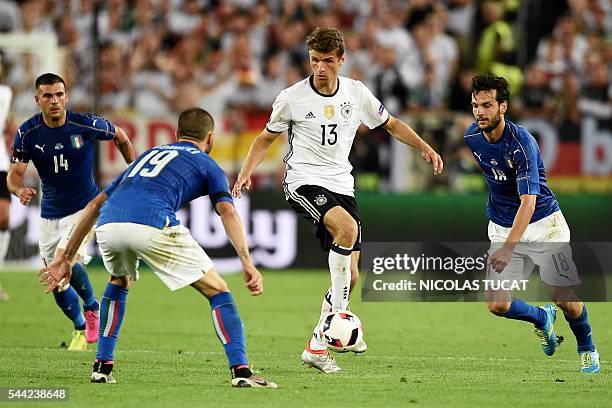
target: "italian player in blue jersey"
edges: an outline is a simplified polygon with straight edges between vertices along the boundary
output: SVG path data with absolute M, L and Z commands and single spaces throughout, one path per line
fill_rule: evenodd
M 28 205 L 37 192 L 24 184 L 24 177 L 29 161 L 33 162 L 41 181 L 42 197 L 39 247 L 44 263 L 50 263 L 58 248 L 64 248 L 70 228 L 86 204 L 98 194 L 99 190 L 93 178 L 94 152 L 95 140 L 113 140 L 128 164 L 134 160 L 134 153 L 125 132 L 102 117 L 88 114 L 82 114 L 66 110 L 68 95 L 63 78 L 48 72 L 35 80 L 35 100 L 42 111 L 30 118 L 19 127 L 14 142 L 7 182 L 9 191 L 18 198 L 23 205 Z M 85 249 L 92 237 L 93 231 L 79 250 L 79 257 L 74 259 L 72 278 L 69 283 L 54 291 L 55 302 L 75 326 L 68 350 L 85 350 L 88 344 L 97 341 L 99 321 L 99 305 L 83 265 L 76 262 L 85 257 Z M 79 295 L 83 301 L 84 314 L 80 309 Z
M 242 323 L 227 285 L 215 269 L 211 260 L 187 229 L 180 224 L 175 214 L 185 203 L 202 196 L 209 196 L 242 263 L 245 280 L 252 296 L 263 293 L 263 277 L 251 261 L 244 228 L 233 204 L 225 174 L 208 154 L 212 148 L 214 123 L 212 117 L 203 109 L 193 108 L 181 113 L 178 123 L 178 143 L 156 147 L 142 154 L 121 176 L 89 203 L 74 229 L 64 251 L 45 269 L 41 271 L 42 281 L 52 289 L 62 280 L 70 276 L 69 264 L 87 233 L 97 220 L 96 235 L 104 263 L 111 276 L 101 303 L 101 320 L 99 345 L 91 378 L 92 382 L 116 382 L 112 375 L 115 345 L 122 324 L 130 282 L 138 278 L 138 259 L 143 259 L 171 291 L 190 285 L 209 300 L 212 311 L 212 320 L 218 336 L 224 347 L 232 374 L 232 385 L 238 387 L 276 388 L 276 384 L 253 375 L 248 365 Z
M 580 283 L 569 244 L 570 231 L 554 195 L 547 185 L 544 166 L 537 142 L 527 130 L 505 119 L 509 101 L 509 84 L 504 78 L 491 75 L 473 77 L 471 109 L 476 120 L 465 132 L 465 140 L 481 168 L 489 189 L 487 215 L 489 219 L 488 234 L 492 243 L 488 274 L 488 278 L 513 281 L 527 278 L 535 266 L 539 267 L 541 279 L 548 287 L 553 300 L 562 311 L 576 339 L 583 373 L 594 373 L 600 370 L 599 356 L 594 345 L 586 307 L 577 297 L 571 287 Z M 557 347 L 559 339 L 554 332 L 556 309 L 552 303 L 538 308 L 512 296 L 511 292 L 491 291 L 486 293 L 488 308 L 493 314 L 509 319 L 522 320 L 533 324 L 545 354 L 552 357 Z

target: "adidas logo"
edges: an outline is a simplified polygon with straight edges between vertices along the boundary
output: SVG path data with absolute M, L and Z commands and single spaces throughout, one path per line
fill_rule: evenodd
M 305 119 L 314 119 L 315 117 L 315 115 L 311 112 L 313 111 L 309 111 L 307 115 L 306 114 Z

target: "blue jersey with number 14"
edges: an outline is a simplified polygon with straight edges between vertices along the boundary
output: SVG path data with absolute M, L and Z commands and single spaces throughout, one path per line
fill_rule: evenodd
M 183 204 L 199 197 L 208 195 L 213 205 L 221 201 L 232 202 L 227 179 L 223 171 L 212 158 L 189 142 L 178 142 L 173 144 L 154 147 L 139 156 L 131 166 L 109 186 L 104 191 L 109 197 L 101 209 L 97 224 L 99 226 L 109 223 L 128 222 L 153 226 L 159 229 L 180 224 L 175 215 Z
M 99 140 L 109 140 L 114 137 L 115 129 L 111 122 L 98 116 L 67 111 L 66 121 L 64 125 L 53 128 L 46 126 L 41 113 L 33 116 L 19 127 L 13 145 L 12 163 L 27 163 L 31 160 L 36 168 L 40 178 L 42 192 L 41 217 L 48 219 L 63 218 L 84 208 L 88 202 L 98 194 L 99 190 L 93 178 L 94 150 L 94 141 Z

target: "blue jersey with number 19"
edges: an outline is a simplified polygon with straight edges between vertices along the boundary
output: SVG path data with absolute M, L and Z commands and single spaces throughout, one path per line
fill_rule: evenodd
M 487 205 L 487 216 L 493 222 L 504 227 L 512 227 L 517 212 L 521 202 L 519 197 L 524 194 L 537 195 L 535 210 L 530 223 L 535 222 L 559 210 L 559 206 L 554 195 L 547 185 L 544 166 L 536 140 L 527 130 L 511 122 L 506 120 L 502 136 L 496 143 L 488 143 L 479 127 L 474 123 L 467 129 L 464 135 L 466 143 L 473 153 L 484 174 L 489 190 L 489 199 Z
M 66 121 L 64 125 L 55 128 L 47 127 L 41 113 L 33 116 L 19 127 L 13 144 L 13 153 L 11 159 L 13 163 L 27 163 L 31 160 L 36 168 L 41 179 L 42 199 L 41 217 L 47 219 L 63 218 L 84 208 L 99 192 L 93 176 L 94 152 L 94 141 L 99 140 L 109 140 L 114 137 L 115 129 L 112 123 L 98 116 L 67 111 Z
M 180 224 L 175 215 L 183 204 L 199 197 L 208 195 L 213 205 L 221 201 L 233 202 L 230 193 L 227 179 L 223 171 L 216 162 L 192 143 L 182 141 L 173 144 L 155 147 L 140 155 L 132 165 L 109 186 L 104 191 L 109 197 L 102 208 L 97 224 L 99 226 L 109 223 L 129 222 L 161 228 Z

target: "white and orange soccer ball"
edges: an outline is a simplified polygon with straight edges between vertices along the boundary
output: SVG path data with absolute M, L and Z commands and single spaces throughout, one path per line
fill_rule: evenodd
M 320 320 L 318 328 L 320 338 L 324 340 L 327 345 L 331 350 L 339 352 L 345 352 L 350 351 L 363 339 L 363 330 L 361 321 L 355 314 L 347 310 L 338 310 L 329 313 Z

